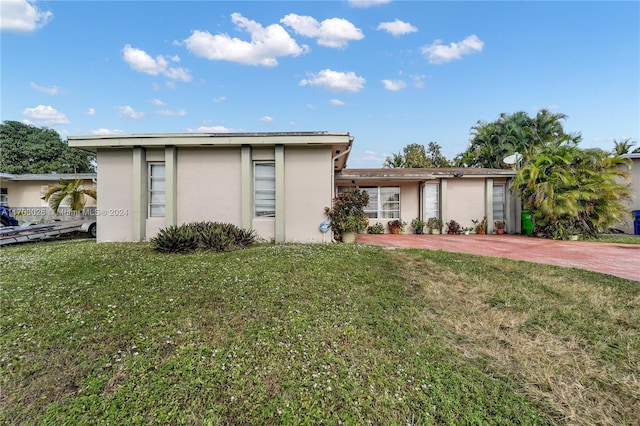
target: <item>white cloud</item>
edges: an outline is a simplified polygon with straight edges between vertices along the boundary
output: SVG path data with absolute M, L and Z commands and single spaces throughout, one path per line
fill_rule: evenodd
M 23 114 L 41 124 L 52 125 L 65 124 L 69 123 L 69 121 L 65 114 L 58 111 L 54 108 L 50 106 L 38 105 L 37 107 L 24 109 Z
M 335 92 L 357 92 L 363 89 L 366 80 L 362 77 L 358 76 L 353 72 L 341 72 L 325 69 L 316 74 L 312 73 L 309 73 L 310 78 L 301 80 L 299 84 L 303 86 L 307 85 L 316 86 Z
M 105 135 L 120 134 L 124 134 L 125 132 L 121 130 L 117 129 L 113 129 L 101 128 L 99 129 L 93 130 L 90 132 L 94 135 Z
M 242 132 L 241 128 L 238 130 L 230 128 L 227 128 L 223 126 L 201 126 L 196 129 L 192 129 L 188 128 L 186 131 L 190 133 L 233 133 Z
M 139 119 L 144 117 L 146 113 L 142 112 L 137 112 L 130 106 L 126 105 L 124 106 L 120 106 L 116 107 L 117 112 L 118 110 L 119 115 L 125 117 L 133 119 Z
M 331 105 L 338 106 L 344 106 L 345 104 L 346 103 L 338 99 L 330 99 L 329 102 Z
M 421 52 L 427 57 L 430 63 L 437 64 L 445 63 L 454 60 L 461 59 L 463 55 L 466 55 L 482 51 L 484 44 L 484 42 L 475 35 L 470 35 L 460 42 L 458 43 L 453 42 L 448 45 L 442 45 L 442 40 L 436 40 L 432 45 L 426 45 L 421 48 Z
M 155 76 L 162 75 L 170 79 L 190 82 L 192 78 L 188 70 L 184 68 L 178 68 L 169 66 L 169 62 L 179 62 L 179 58 L 175 56 L 168 59 L 159 54 L 155 59 L 141 49 L 134 48 L 127 44 L 123 49 L 123 58 L 134 70 Z
M 400 80 L 388 80 L 384 79 L 386 80 L 382 80 L 383 86 L 384 84 L 385 89 L 392 91 L 398 91 L 403 89 L 406 88 L 406 84 L 404 81 Z
M 375 6 L 382 5 L 390 3 L 391 0 L 349 0 L 349 4 L 351 7 L 360 8 L 367 8 Z
M 314 18 L 310 16 L 303 16 L 295 14 L 289 14 L 279 21 L 287 26 L 292 28 L 296 33 L 306 37 L 316 38 L 319 45 L 334 48 L 342 48 L 347 46 L 350 41 L 356 40 L 360 40 L 364 38 L 362 31 L 346 19 L 338 18 L 332 18 L 319 22 Z
M 266 115 L 262 117 L 258 120 L 265 122 L 267 122 L 269 123 L 274 121 L 275 120 L 271 117 Z
M 34 5 L 35 1 L 19 0 L 2 0 L 1 4 L 0 23 L 0 29 L 3 31 L 20 32 L 25 33 L 32 32 L 42 27 L 48 23 L 53 16 L 53 13 L 49 11 L 41 11 Z
M 414 26 L 409 23 L 401 21 L 397 19 L 392 22 L 383 22 L 378 25 L 377 30 L 382 30 L 386 31 L 394 36 L 399 36 L 418 31 L 417 27 Z
M 167 110 L 160 110 L 156 111 L 156 114 L 166 116 L 186 116 L 187 114 L 185 110 L 179 110 L 175 111 Z
M 424 78 L 427 76 L 421 75 L 411 75 L 411 79 L 413 80 L 413 86 L 417 88 L 424 88 L 426 85 L 425 81 L 424 83 Z
M 216 103 L 224 102 L 226 99 L 226 97 L 225 96 L 221 96 L 217 98 L 215 98 L 214 97 L 213 102 Z
M 166 104 L 166 103 L 159 99 L 155 98 L 151 100 L 151 103 L 155 106 L 165 106 Z
M 205 31 L 195 30 L 185 41 L 188 50 L 195 55 L 212 60 L 223 60 L 251 65 L 274 66 L 278 64 L 277 58 L 283 56 L 296 56 L 308 52 L 308 46 L 299 46 L 296 41 L 292 38 L 281 25 L 273 24 L 263 28 L 261 24 L 243 17 L 240 13 L 233 13 L 231 17 L 233 22 L 239 29 L 247 31 L 251 37 L 251 41 L 245 41 L 238 38 L 233 38 L 226 34 L 219 34 L 213 35 Z
M 49 87 L 40 86 L 33 82 L 31 82 L 30 85 L 32 88 L 40 92 L 51 95 L 56 95 L 60 93 L 60 91 L 56 85 Z
M 86 114 L 91 116 L 96 115 L 96 111 L 95 108 L 88 108 L 87 112 L 86 113 Z

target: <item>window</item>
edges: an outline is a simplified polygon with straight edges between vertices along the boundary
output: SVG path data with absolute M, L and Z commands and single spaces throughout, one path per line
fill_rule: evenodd
M 503 184 L 493 185 L 493 220 L 505 220 L 505 187 Z
M 262 163 L 254 163 L 254 201 L 255 217 L 275 217 L 275 207 L 276 203 L 275 196 L 275 162 L 266 162 Z
M 424 218 L 429 218 L 433 217 L 440 218 L 439 209 L 439 184 L 425 184 L 423 192 L 423 214 Z
M 149 163 L 149 181 L 148 185 L 149 191 L 148 196 L 149 204 L 148 217 L 165 217 L 165 163 Z
M 0 188 L 0 206 L 3 206 L 8 207 L 8 189 L 6 188 Z
M 365 214 L 370 218 L 384 218 L 393 219 L 400 218 L 400 187 L 360 187 L 360 189 L 366 191 L 369 195 L 369 203 L 364 209 Z

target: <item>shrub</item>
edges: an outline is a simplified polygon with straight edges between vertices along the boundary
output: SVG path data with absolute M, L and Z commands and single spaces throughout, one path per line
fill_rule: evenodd
M 376 223 L 376 224 L 368 226 L 367 231 L 370 234 L 383 234 L 385 230 L 384 225 L 381 223 Z
M 257 237 L 254 230 L 248 230 L 242 229 L 232 224 L 215 222 L 192 222 L 194 223 L 183 224 L 179 226 L 170 226 L 161 230 L 157 235 L 150 240 L 154 250 L 165 253 L 187 253 L 198 249 L 207 250 L 212 250 L 218 252 L 225 252 L 243 248 L 255 243 Z
M 186 253 L 195 250 L 198 246 L 198 240 L 194 228 L 183 225 L 179 226 L 172 225 L 168 227 L 161 229 L 156 236 L 150 239 L 151 245 L 154 250 L 164 253 Z

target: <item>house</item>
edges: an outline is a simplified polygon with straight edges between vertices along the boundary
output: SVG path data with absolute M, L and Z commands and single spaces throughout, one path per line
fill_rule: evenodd
M 330 242 L 331 235 L 322 232 L 321 224 L 327 220 L 324 209 L 331 206 L 334 195 L 343 187 L 356 185 L 368 191 L 371 201 L 367 211 L 370 220 L 385 223 L 393 217 L 409 222 L 415 217 L 440 217 L 445 221 L 453 219 L 468 227 L 473 219 L 487 218 L 490 231 L 494 220 L 505 219 L 510 233 L 519 231 L 519 204 L 509 191 L 509 181 L 515 174 L 514 170 L 457 168 L 444 169 L 345 169 L 354 138 L 347 132 L 276 132 L 266 133 L 104 135 L 68 137 L 68 145 L 96 152 L 99 171 L 97 191 L 98 241 L 141 241 L 151 238 L 163 227 L 197 221 L 219 221 L 254 229 L 261 238 L 278 242 Z
M 11 208 L 14 215 L 22 221 L 50 221 L 48 220 L 70 218 L 68 214 L 56 215 L 42 198 L 49 187 L 59 183 L 60 179 L 73 180 L 77 178 L 82 179 L 84 188 L 95 188 L 97 173 L 61 174 L 18 174 L 0 173 L 0 204 Z M 87 209 L 96 206 L 95 200 L 89 197 L 86 204 Z
M 520 232 L 520 204 L 509 188 L 510 179 L 515 176 L 515 170 L 476 168 L 424 168 L 420 169 L 402 168 L 382 168 L 380 169 L 344 169 L 336 173 L 335 182 L 338 187 L 356 186 L 367 191 L 370 197 L 369 205 L 365 211 L 370 219 L 370 224 L 379 223 L 386 225 L 389 220 L 397 218 L 410 223 L 413 218 L 419 217 L 426 221 L 430 217 L 440 218 L 445 223 L 453 219 L 463 227 L 471 227 L 474 220 L 481 220 L 486 216 L 488 232 L 492 232 L 494 221 L 503 219 L 506 223 L 506 232 Z
M 629 207 L 629 211 L 640 211 L 640 153 L 624 154 L 622 157 L 630 160 L 630 166 L 624 166 L 624 170 L 629 173 L 631 182 L 631 199 Z M 620 224 L 616 228 L 628 234 L 634 234 L 634 218 L 630 216 L 630 219 Z
M 96 151 L 99 174 L 97 190 L 98 241 L 141 241 L 151 238 L 163 227 L 197 221 L 215 221 L 232 223 L 243 228 L 253 228 L 261 238 L 278 242 L 293 241 L 316 242 L 329 241 L 331 237 L 320 230 L 320 224 L 326 220 L 323 207 L 332 205 L 334 172 L 343 169 L 354 139 L 346 132 L 290 132 L 280 133 L 103 135 L 68 138 L 69 146 Z

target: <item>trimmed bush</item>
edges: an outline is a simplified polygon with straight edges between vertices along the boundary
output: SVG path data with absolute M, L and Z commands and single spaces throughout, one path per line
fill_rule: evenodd
M 176 226 L 171 226 L 161 229 L 157 235 L 150 240 L 153 249 L 160 252 L 167 253 L 187 253 L 198 249 L 205 250 L 212 250 L 218 252 L 226 252 L 247 247 L 255 242 L 257 237 L 254 230 L 248 230 L 242 229 L 232 224 L 215 222 L 195 222 Z

